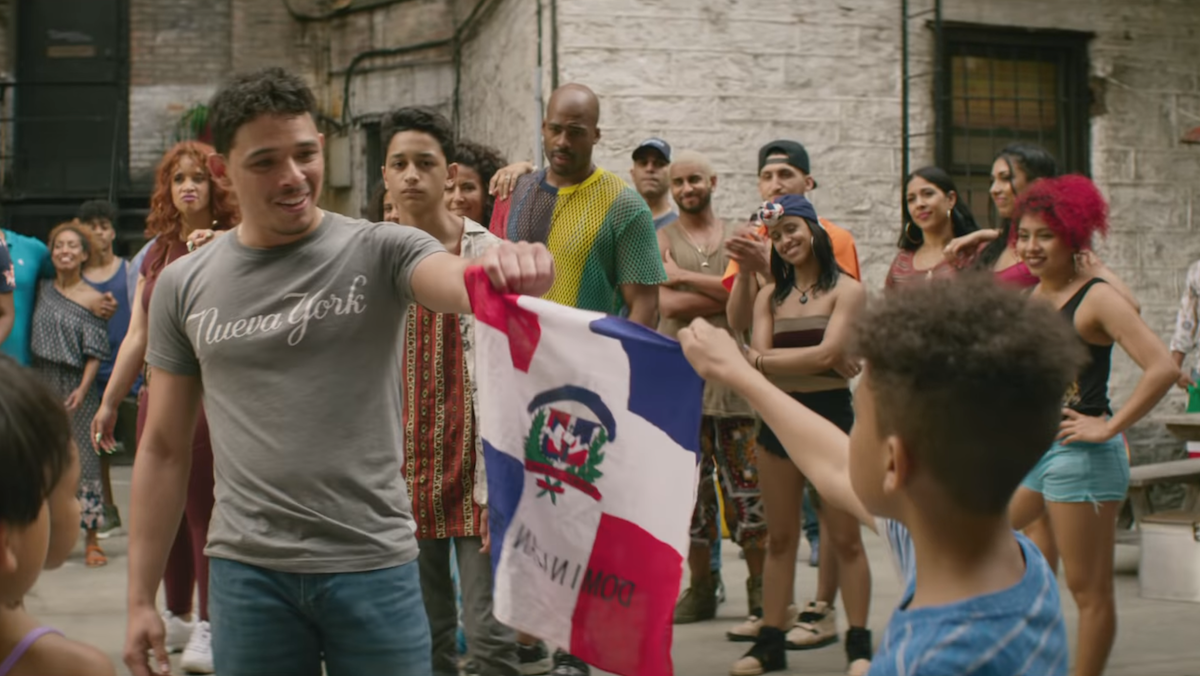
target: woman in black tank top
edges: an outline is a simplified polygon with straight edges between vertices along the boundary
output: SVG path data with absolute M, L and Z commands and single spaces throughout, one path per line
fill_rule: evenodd
M 751 363 L 777 385 L 812 410 L 849 432 L 854 417 L 847 379 L 858 373 L 858 366 L 846 358 L 843 351 L 851 327 L 865 303 L 865 293 L 860 283 L 839 270 L 828 234 L 823 229 L 811 204 L 802 196 L 786 195 L 764 205 L 760 212 L 772 243 L 770 258 L 774 283 L 761 288 L 754 304 L 752 349 L 747 353 Z M 821 542 L 835 554 L 835 570 L 821 569 L 817 598 L 800 614 L 798 623 L 786 608 L 793 598 L 796 558 L 801 528 L 800 516 L 805 479 L 768 427 L 761 426 L 756 451 L 759 485 L 765 510 L 769 545 L 764 567 L 762 623 L 754 646 L 731 669 L 732 676 L 748 676 L 786 668 L 786 651 L 820 647 L 838 641 L 833 603 L 837 588 L 831 577 L 836 571 L 850 625 L 845 641 L 850 673 L 866 673 L 871 659 L 872 639 L 867 628 L 871 586 L 870 569 L 862 546 L 860 526 L 854 516 L 827 505 L 820 507 Z
M 1064 406 L 1059 438 L 1027 477 L 1009 507 L 1013 526 L 1019 529 L 1047 513 L 1063 563 L 1066 580 L 1080 611 L 1075 673 L 1079 676 L 1097 676 L 1102 673 L 1115 635 L 1115 613 L 1112 582 L 1115 521 L 1128 484 L 1128 458 L 1121 433 L 1149 412 L 1180 376 L 1163 342 L 1148 328 L 1130 303 L 1105 280 L 1078 271 L 1076 256 L 1091 245 L 1093 234 L 1107 232 L 1107 205 L 1091 181 L 1078 175 L 1039 180 L 1024 193 L 1014 213 L 1016 252 L 1039 282 L 1030 295 L 1037 302 L 1050 302 L 1060 309 L 1063 319 L 1074 327 L 1091 360 L 1064 395 Z M 1144 373 L 1123 408 L 1113 414 L 1107 393 L 1113 342 L 1120 345 Z

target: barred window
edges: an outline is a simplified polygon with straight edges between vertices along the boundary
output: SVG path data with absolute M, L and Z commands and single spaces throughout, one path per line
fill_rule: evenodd
M 996 153 L 1009 143 L 1021 141 L 1040 144 L 1057 158 L 1060 172 L 1089 173 L 1089 109 L 1091 97 L 1088 85 L 1087 43 L 1091 34 L 1068 31 L 1030 30 L 1000 27 L 945 23 L 942 32 L 942 74 L 937 110 L 937 156 L 939 165 L 949 171 L 980 223 L 996 220 L 989 202 L 990 169 Z

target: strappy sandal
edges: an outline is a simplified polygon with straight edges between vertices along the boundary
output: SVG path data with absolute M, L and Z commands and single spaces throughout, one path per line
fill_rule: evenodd
M 102 567 L 107 565 L 108 561 L 106 556 L 101 548 L 98 544 L 86 545 L 85 554 L 85 563 L 87 567 L 92 568 Z
M 734 663 L 730 671 L 730 676 L 758 676 L 768 672 L 785 670 L 787 666 L 787 657 L 785 647 L 785 640 L 783 631 L 777 628 L 768 626 L 762 626 L 754 645 L 741 659 Z

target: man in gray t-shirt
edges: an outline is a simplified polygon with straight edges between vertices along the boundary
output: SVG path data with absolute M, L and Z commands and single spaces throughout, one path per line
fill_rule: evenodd
M 154 383 L 132 485 L 129 614 L 125 661 L 135 676 L 149 676 L 148 650 L 158 665 L 166 661 L 163 624 L 155 609 L 155 594 L 183 506 L 190 463 L 190 439 L 202 395 L 211 432 L 216 472 L 215 504 L 208 543 L 213 662 L 221 676 L 322 673 L 330 674 L 431 674 L 429 632 L 420 593 L 410 504 L 401 474 L 400 393 L 397 354 L 402 316 L 411 301 L 439 312 L 470 312 L 463 276 L 467 263 L 421 230 L 357 221 L 316 208 L 323 179 L 322 138 L 313 122 L 314 98 L 301 79 L 276 68 L 232 79 L 214 97 L 209 109 L 217 154 L 208 159 L 212 176 L 236 195 L 243 221 L 232 233 L 164 269 L 152 300 L 147 358 Z M 553 265 L 545 247 L 504 243 L 471 262 L 482 266 L 498 289 L 541 296 L 553 282 Z

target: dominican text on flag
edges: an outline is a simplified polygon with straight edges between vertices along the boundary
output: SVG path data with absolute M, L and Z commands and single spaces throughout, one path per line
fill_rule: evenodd
M 565 307 L 545 300 L 497 294 L 480 269 L 468 271 L 468 287 L 476 317 L 475 376 L 479 390 L 479 427 L 487 466 L 493 568 L 495 573 L 494 612 L 500 621 L 559 646 L 600 669 L 628 676 L 671 675 L 672 618 L 689 543 L 689 523 L 697 492 L 702 381 L 686 361 L 677 342 L 624 319 Z

